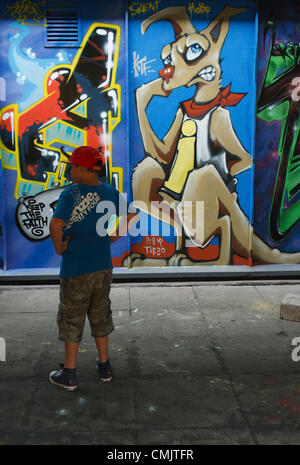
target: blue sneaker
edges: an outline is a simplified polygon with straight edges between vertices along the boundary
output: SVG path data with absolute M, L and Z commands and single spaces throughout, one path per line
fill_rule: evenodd
M 112 377 L 112 371 L 111 366 L 109 360 L 105 361 L 107 362 L 102 363 L 98 361 L 97 360 L 97 365 L 99 377 L 99 380 L 103 382 L 107 382 L 111 381 Z
M 49 381 L 53 384 L 57 385 L 69 391 L 73 391 L 77 389 L 76 369 L 77 368 L 73 369 L 64 368 L 64 364 L 60 362 L 59 366 L 60 364 L 61 369 L 50 372 L 49 379 Z

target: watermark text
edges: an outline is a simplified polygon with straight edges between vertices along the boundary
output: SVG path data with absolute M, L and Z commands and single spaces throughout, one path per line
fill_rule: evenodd
M 175 202 L 171 205 L 162 201 L 155 201 L 149 202 L 137 201 L 131 202 L 128 206 L 125 194 L 119 196 L 119 211 L 117 212 L 115 203 L 108 201 L 100 201 L 96 207 L 96 212 L 101 215 L 96 224 L 96 232 L 101 238 L 107 235 L 111 222 L 111 218 L 121 217 L 125 217 L 130 213 L 143 213 L 137 222 L 133 223 L 129 230 L 124 229 L 123 235 L 128 234 L 133 237 L 141 236 L 157 236 L 161 235 L 167 237 L 172 237 L 172 228 L 174 228 L 176 223 L 176 236 L 187 236 L 195 246 L 200 246 L 205 242 L 204 223 L 204 201 L 187 201 Z M 113 236 L 117 234 L 116 229 L 109 234 Z
M 6 343 L 4 338 L 0 337 L 0 362 L 6 362 Z
M 294 346 L 296 347 L 292 350 L 291 357 L 294 362 L 296 362 L 300 361 L 300 337 L 296 337 L 292 339 L 291 345 Z

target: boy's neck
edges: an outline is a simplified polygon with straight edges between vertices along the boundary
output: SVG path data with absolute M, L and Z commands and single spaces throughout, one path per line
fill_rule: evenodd
M 81 179 L 80 184 L 89 185 L 94 186 L 102 184 L 102 183 L 98 178 L 98 176 L 94 176 L 86 175 Z
M 102 183 L 101 181 L 98 181 L 94 182 L 81 182 L 78 184 L 89 185 L 93 185 L 93 186 L 97 185 L 101 185 Z

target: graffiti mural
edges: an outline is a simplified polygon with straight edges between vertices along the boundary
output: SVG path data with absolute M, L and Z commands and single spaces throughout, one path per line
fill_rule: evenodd
M 281 254 L 279 250 L 270 248 L 253 230 L 251 224 L 240 206 L 236 187 L 238 175 L 252 166 L 252 159 L 240 140 L 233 126 L 229 108 L 237 106 L 248 92 L 231 92 L 231 84 L 221 86 L 222 66 L 220 55 L 229 30 L 231 18 L 243 13 L 247 8 L 226 6 L 209 22 L 208 26 L 199 31 L 190 20 L 185 7 L 180 6 L 163 9 L 145 19 L 140 26 L 143 35 L 153 23 L 164 20 L 172 23 L 174 40 L 160 49 L 163 67 L 159 72 L 159 78 L 145 83 L 136 90 L 137 115 L 145 153 L 145 158 L 135 166 L 132 178 L 133 198 L 137 208 L 173 226 L 176 238 L 175 250 L 171 257 L 157 261 L 147 254 L 135 253 L 127 260 L 132 266 L 191 265 L 224 265 L 232 263 L 232 256 L 235 252 L 241 257 L 266 263 L 296 263 L 300 261 L 300 254 Z M 173 91 L 183 86 L 189 88 L 195 85 L 195 90 L 190 99 L 180 103 L 170 128 L 162 139 L 158 137 L 150 122 L 147 112 L 148 107 L 154 97 L 161 97 L 166 100 Z M 195 259 L 189 255 L 186 244 L 189 239 L 195 247 L 204 249 L 216 235 L 219 239 L 217 258 L 211 260 Z M 200 215 L 200 224 L 194 221 Z
M 101 2 L 94 9 L 94 16 L 89 18 L 89 8 L 93 3 L 88 0 L 84 8 L 76 1 L 64 11 L 61 6 L 57 9 L 53 0 L 46 0 L 41 2 L 11 2 L 3 9 L 1 41 L 4 46 L 2 54 L 6 56 L 1 65 L 1 92 L 6 98 L 0 111 L 1 131 L 0 147 L 3 176 L 3 191 L 5 207 L 4 220 L 6 232 L 8 256 L 7 268 L 46 267 L 57 267 L 59 263 L 49 238 L 49 224 L 59 196 L 63 189 L 72 182 L 68 166 L 64 163 L 76 147 L 85 144 L 104 148 L 105 164 L 100 174 L 101 179 L 114 185 L 122 192 L 127 189 L 124 174 L 126 163 L 124 126 L 120 124 L 122 120 L 121 95 L 125 88 L 124 61 L 124 47 L 120 52 L 121 32 L 124 22 L 124 5 L 120 0 L 104 14 Z M 48 18 L 56 18 L 61 21 L 63 27 L 65 13 L 67 25 L 74 8 L 76 9 L 78 45 L 60 44 L 59 37 L 49 44 L 47 28 Z M 18 254 L 12 243 L 23 244 L 24 254 Z M 119 249 L 127 245 L 121 241 L 114 248 Z M 40 24 L 36 13 L 41 8 Z M 35 11 L 29 9 L 30 4 L 34 5 Z
M 299 135 L 300 125 L 300 63 L 299 28 L 293 20 L 294 16 L 292 4 L 283 11 L 281 6 L 275 4 L 274 8 L 262 12 L 260 28 L 260 44 L 259 55 L 264 66 L 260 68 L 259 81 L 260 90 L 257 107 L 258 122 L 257 127 L 257 153 L 258 167 L 255 178 L 255 190 L 257 210 L 255 221 L 264 234 L 271 241 L 290 251 L 299 250 L 300 216 L 300 139 Z M 262 168 L 272 173 L 272 182 L 265 184 L 267 195 L 264 200 L 261 198 Z M 263 211 L 267 213 L 268 222 L 263 229 L 260 219 Z
M 270 57 L 263 86 L 258 103 L 258 116 L 266 121 L 276 120 L 283 122 L 278 150 L 278 155 L 280 159 L 270 214 L 270 231 L 273 239 L 279 241 L 291 230 L 300 218 L 300 140 L 299 135 L 300 123 L 300 49 L 299 44 L 289 43 L 285 44 L 279 43 L 275 45 L 273 38 Z
M 39 25 L 43 24 L 46 14 L 44 8 L 46 4 L 46 0 L 37 1 L 25 0 L 19 0 L 10 5 L 6 5 L 6 10 L 2 16 L 3 17 L 8 17 L 13 18 L 17 21 L 24 25 L 28 25 L 32 24 L 35 25 Z
M 70 176 L 66 171 L 65 158 L 60 149 L 63 145 L 67 153 L 71 153 L 79 145 L 104 146 L 106 159 L 105 176 L 122 190 L 122 169 L 112 166 L 111 148 L 113 128 L 120 122 L 120 90 L 115 81 L 119 43 L 119 28 L 97 23 L 91 26 L 83 42 L 82 47 L 71 66 L 60 65 L 49 71 L 45 78 L 44 85 L 45 97 L 19 115 L 15 105 L 3 108 L 1 112 L 1 144 L 3 164 L 4 168 L 16 169 L 18 173 L 15 195 L 19 202 L 16 214 L 17 224 L 21 231 L 28 239 L 35 240 L 46 239 L 49 235 L 49 224 L 55 204 L 62 190 L 56 188 L 70 183 Z M 33 196 L 33 192 L 39 192 Z

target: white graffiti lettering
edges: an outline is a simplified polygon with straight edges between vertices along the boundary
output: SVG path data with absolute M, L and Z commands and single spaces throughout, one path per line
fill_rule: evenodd
M 160 2 L 160 0 L 154 0 L 156 1 L 148 2 L 134 2 L 129 5 L 129 10 L 132 17 L 133 17 L 138 14 L 144 14 L 150 11 L 154 12 L 158 11 L 158 6 Z
M 34 196 L 20 197 L 16 211 L 16 222 L 19 228 L 19 229 L 26 238 L 33 241 L 46 239 L 49 235 L 49 226 L 55 206 L 60 194 L 64 189 L 64 187 L 61 188 L 53 189 L 39 193 Z
M 21 212 L 22 222 L 23 227 L 28 230 L 31 229 L 32 236 L 40 237 L 43 233 L 43 228 L 48 225 L 48 218 L 43 216 L 43 211 L 45 207 L 45 204 L 41 202 L 37 202 L 35 198 L 30 198 L 25 205 L 26 211 Z
M 81 198 L 81 202 L 73 209 L 72 214 L 66 225 L 65 230 L 69 229 L 72 225 L 73 223 L 82 221 L 91 210 L 99 203 L 100 199 L 100 198 L 96 192 L 94 193 L 89 192 L 86 196 L 82 195 Z
M 147 57 L 145 55 L 142 59 L 136 51 L 133 51 L 133 61 L 134 77 L 139 77 L 140 75 L 145 76 L 149 73 L 152 72 L 151 68 L 149 64 L 157 60 L 154 59 L 150 60 L 147 61 Z
M 189 3 L 188 9 L 192 17 L 193 14 L 202 14 L 206 13 L 207 15 L 207 17 L 211 10 L 210 6 L 206 5 L 204 4 L 206 3 L 200 2 L 199 1 L 198 6 L 193 3 L 195 2 L 190 2 L 192 3 Z

